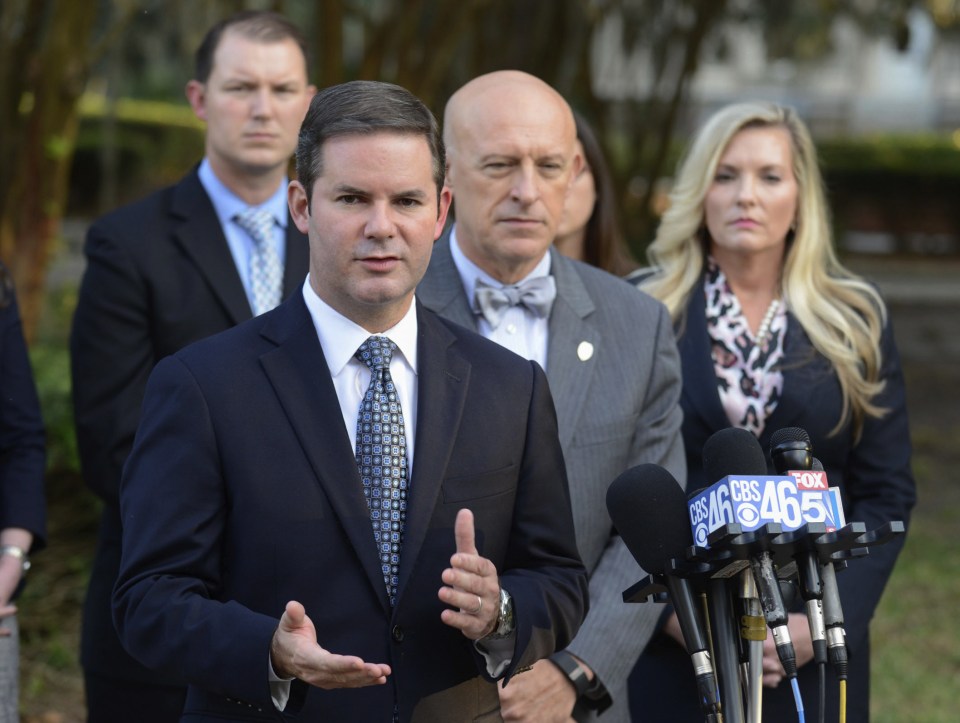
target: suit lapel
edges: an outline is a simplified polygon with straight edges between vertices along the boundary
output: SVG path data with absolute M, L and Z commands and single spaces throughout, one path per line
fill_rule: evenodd
M 698 283 L 692 290 L 681 334 L 678 338 L 678 347 L 682 361 L 683 395 L 686 409 L 695 409 L 706 424 L 709 429 L 716 431 L 731 426 L 720 399 L 710 346 L 710 340 L 706 325 L 705 310 L 706 303 L 702 289 L 702 283 Z
M 453 259 L 450 249 L 450 233 L 449 228 L 434 245 L 431 260 L 426 274 L 416 289 L 417 298 L 426 308 L 451 321 L 476 332 L 476 318 L 472 311 L 464 290 L 462 281 Z
M 223 232 L 211 202 L 195 171 L 174 188 L 171 213 L 182 221 L 174 230 L 174 238 L 185 254 L 190 257 L 211 288 L 214 295 L 222 305 L 233 325 L 252 317 L 252 312 Z
M 805 410 L 811 409 L 811 401 L 808 397 L 811 387 L 810 382 L 811 364 L 814 360 L 813 347 L 799 322 L 792 314 L 788 314 L 787 332 L 784 341 L 784 357 L 779 366 L 783 373 L 783 386 L 781 398 L 766 423 L 761 439 L 768 437 L 776 430 L 794 426 Z
M 337 396 L 311 318 L 301 295 L 295 295 L 270 316 L 261 333 L 278 346 L 261 356 L 261 364 L 276 393 L 297 437 L 358 557 L 385 611 L 389 609 L 389 605 L 355 457 L 343 421 Z
M 597 353 L 611 353 L 612 349 L 600 349 L 601 335 L 589 320 L 596 306 L 576 271 L 573 264 L 551 248 L 551 269 L 556 281 L 557 296 L 550 314 L 546 373 L 553 395 L 558 418 L 561 446 L 567 448 L 573 437 L 595 368 L 595 361 Z
M 439 496 L 461 420 L 469 383 L 471 365 L 451 347 L 456 338 L 428 311 L 418 305 L 418 406 L 415 448 L 403 547 L 400 563 L 398 606 L 424 543 Z

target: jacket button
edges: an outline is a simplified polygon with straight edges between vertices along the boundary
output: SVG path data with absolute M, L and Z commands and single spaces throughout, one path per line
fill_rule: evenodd
M 391 633 L 392 637 L 395 642 L 399 643 L 403 642 L 404 638 L 404 634 L 403 630 L 400 626 L 396 625 L 392 628 Z

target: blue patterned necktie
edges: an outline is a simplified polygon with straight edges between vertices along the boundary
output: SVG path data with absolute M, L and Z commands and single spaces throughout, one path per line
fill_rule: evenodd
M 357 359 L 371 370 L 370 384 L 359 406 L 356 440 L 356 458 L 381 563 L 383 575 L 391 606 L 395 605 L 397 595 L 399 562 L 402 545 L 406 512 L 408 481 L 405 426 L 401 405 L 388 367 L 397 345 L 385 336 L 372 336 L 361 345 L 355 354 Z
M 250 282 L 253 301 L 253 314 L 257 316 L 276 307 L 280 302 L 282 294 L 283 270 L 272 236 L 275 222 L 273 214 L 263 209 L 249 208 L 233 217 L 237 224 L 249 234 L 256 246 L 250 260 Z
M 477 308 L 493 329 L 497 328 L 503 316 L 510 307 L 519 305 L 528 308 L 537 318 L 546 318 L 549 314 L 556 296 L 555 278 L 549 275 L 528 279 L 521 283 L 500 288 L 494 287 L 480 279 L 476 281 L 474 294 Z

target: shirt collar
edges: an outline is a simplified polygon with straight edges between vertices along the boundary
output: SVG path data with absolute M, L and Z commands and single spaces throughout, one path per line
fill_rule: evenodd
M 478 279 L 495 288 L 502 288 L 506 285 L 496 279 L 479 267 L 466 256 L 460 247 L 456 237 L 456 224 L 450 230 L 450 248 L 452 257 L 459 274 L 472 310 L 476 313 L 480 313 L 475 298 L 475 289 Z M 518 284 L 528 279 L 550 275 L 551 267 L 551 255 L 548 251 L 530 273 L 525 277 Z
M 337 376 L 342 372 L 362 343 L 373 334 L 341 314 L 322 300 L 311 287 L 309 274 L 303 286 L 303 296 L 318 336 L 326 360 L 332 376 Z M 394 327 L 374 335 L 379 336 L 387 336 L 397 345 L 402 360 L 413 373 L 417 374 L 418 365 L 417 346 L 417 336 L 418 330 L 415 298 L 404 316 Z
M 252 206 L 241 199 L 216 176 L 206 156 L 200 164 L 198 171 L 199 180 L 209 196 L 222 227 L 233 221 L 236 215 Z M 287 202 L 287 196 L 286 191 L 288 180 L 284 177 L 275 192 L 263 203 L 255 206 L 269 211 L 281 228 L 286 228 L 288 223 Z

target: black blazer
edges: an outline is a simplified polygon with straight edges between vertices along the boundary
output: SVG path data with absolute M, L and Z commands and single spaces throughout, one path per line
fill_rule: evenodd
M 0 530 L 12 527 L 28 529 L 33 535 L 32 550 L 37 551 L 46 545 L 46 511 L 44 487 L 45 455 L 45 434 L 39 403 L 25 344 L 16 299 L 11 290 L 6 297 L 8 304 L 0 308 Z M 7 273 L 1 267 L 0 275 Z
M 115 677 L 148 680 L 157 679 L 126 654 L 118 642 L 110 617 L 110 594 L 120 565 L 120 527 L 118 493 L 122 469 L 133 442 L 147 379 L 156 362 L 189 344 L 249 319 L 252 313 L 217 215 L 194 169 L 178 183 L 98 219 L 88 231 L 85 247 L 87 267 L 82 280 L 70 340 L 74 410 L 79 452 L 85 484 L 105 502 L 98 549 L 85 606 L 81 657 L 85 668 Z M 309 271 L 307 238 L 288 221 L 283 297 L 298 289 Z
M 780 428 L 801 427 L 810 434 L 814 455 L 822 462 L 831 485 L 841 487 L 846 520 L 864 522 L 868 530 L 895 519 L 907 523 L 917 496 L 910 464 L 911 448 L 903 377 L 892 329 L 888 323 L 882 335 L 882 378 L 887 385 L 875 402 L 890 411 L 883 418 L 866 421 L 860 441 L 855 441 L 849 424 L 836 436 L 828 436 L 840 417 L 841 400 L 839 383 L 828 361 L 817 353 L 796 318 L 790 314 L 782 364 L 784 379 L 783 395 L 758 440 L 767 454 L 770 474 L 775 472 L 769 453 L 770 436 Z M 692 293 L 678 338 L 683 377 L 683 435 L 687 455 L 688 489 L 697 489 L 717 481 L 705 479 L 701 454 L 706 440 L 716 431 L 730 426 L 719 397 L 706 324 L 704 296 L 697 285 Z M 848 721 L 866 720 L 869 709 L 869 624 L 904 541 L 903 535 L 888 544 L 872 549 L 868 557 L 851 561 L 837 576 L 842 601 L 850 660 L 848 691 Z M 647 710 L 653 696 L 668 707 L 679 699 L 693 704 L 690 717 L 678 716 L 671 720 L 703 720 L 692 694 L 668 682 L 673 673 L 685 684 L 689 675 L 689 657 L 672 655 L 680 648 L 663 635 L 641 657 L 642 676 L 635 672 L 631 694 L 637 697 L 635 710 Z M 764 718 L 783 720 L 796 716 L 790 684 L 784 683 L 775 690 L 764 690 Z M 811 664 L 800 670 L 801 689 L 807 710 L 817 704 L 817 667 Z M 836 716 L 836 679 L 828 675 L 828 716 Z M 683 672 L 675 666 L 682 660 Z
M 506 675 L 570 643 L 586 611 L 586 575 L 577 553 L 556 418 L 545 376 L 539 367 L 419 307 L 417 432 L 396 607 L 389 606 L 353 452 L 319 341 L 302 295 L 297 294 L 277 309 L 162 360 L 149 381 L 140 430 L 122 481 L 123 563 L 114 598 L 114 618 L 127 649 L 148 666 L 185 675 L 190 684 L 184 713 L 191 721 L 258 720 L 274 718 L 267 677 L 269 645 L 287 600 L 300 600 L 316 626 L 319 643 L 332 651 L 390 664 L 393 672 L 385 687 L 327 691 L 295 683 L 289 712 L 307 721 L 389 721 L 396 704 L 400 720 L 497 720 L 498 696 L 471 641 L 441 622 L 440 577 L 455 549 L 453 522 L 460 508 L 474 511 L 479 552 L 493 561 L 516 604 L 516 649 Z

